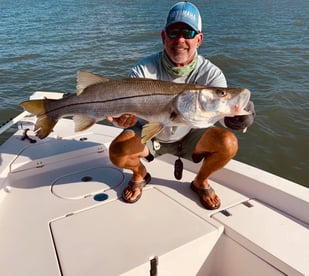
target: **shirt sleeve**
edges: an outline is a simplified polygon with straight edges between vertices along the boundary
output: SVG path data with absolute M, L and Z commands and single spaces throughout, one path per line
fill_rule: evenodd
M 222 71 L 218 68 L 218 69 L 210 80 L 208 86 L 216 87 L 220 87 L 225 88 L 227 87 L 227 82 L 225 77 Z
M 221 69 L 210 61 L 201 56 L 199 56 L 199 65 L 198 67 L 192 76 L 193 79 L 189 82 L 194 82 L 200 84 L 200 85 L 204 85 L 212 87 L 220 87 L 224 88 L 227 87 L 227 82 L 225 77 Z
M 136 78 L 145 78 L 163 80 L 164 78 L 161 73 L 162 73 L 161 62 L 161 54 L 160 52 L 155 54 L 154 54 L 143 59 L 136 64 L 132 67 L 129 73 L 129 77 Z

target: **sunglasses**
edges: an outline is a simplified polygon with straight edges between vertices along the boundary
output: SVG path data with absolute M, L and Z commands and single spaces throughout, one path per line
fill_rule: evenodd
M 166 29 L 167 36 L 171 39 L 173 39 L 180 38 L 181 36 L 186 39 L 192 39 L 196 36 L 197 32 L 193 30 L 188 29 L 184 29 L 175 28 L 171 29 Z

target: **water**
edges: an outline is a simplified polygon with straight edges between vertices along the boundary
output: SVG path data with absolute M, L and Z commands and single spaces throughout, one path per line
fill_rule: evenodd
M 240 86 L 249 88 L 252 92 L 252 98 L 255 104 L 257 115 L 255 123 L 246 134 L 238 133 L 240 149 L 236 159 L 284 177 L 305 186 L 309 186 L 309 147 L 308 143 L 309 115 L 308 97 L 309 87 L 308 77 L 309 67 L 309 31 L 308 26 L 309 0 L 228 0 L 214 1 L 197 0 L 193 2 L 199 7 L 202 14 L 205 39 L 199 51 L 224 70 L 230 86 Z M 0 124 L 22 112 L 18 105 L 36 90 L 75 92 L 76 72 L 79 68 L 114 78 L 127 77 L 128 69 L 141 58 L 162 49 L 160 34 L 168 9 L 175 1 L 158 0 L 154 2 L 149 0 L 107 1 L 101 0 L 16 0 L 0 0 Z M 13 128 L 0 136 L 0 144 L 16 130 Z

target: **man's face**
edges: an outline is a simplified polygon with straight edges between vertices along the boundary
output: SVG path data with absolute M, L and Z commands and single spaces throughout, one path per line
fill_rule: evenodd
M 171 61 L 178 67 L 184 66 L 190 63 L 193 59 L 195 55 L 197 49 L 201 45 L 203 38 L 203 33 L 195 33 L 194 38 L 189 38 L 192 31 L 194 32 L 191 27 L 186 24 L 182 23 L 175 23 L 168 27 L 167 29 L 162 31 L 161 34 L 162 41 L 166 52 Z

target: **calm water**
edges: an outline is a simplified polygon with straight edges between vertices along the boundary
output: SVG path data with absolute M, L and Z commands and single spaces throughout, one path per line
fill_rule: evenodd
M 252 92 L 257 114 L 256 121 L 246 134 L 238 133 L 240 149 L 236 159 L 250 164 L 297 182 L 302 185 L 309 186 L 309 145 L 308 141 L 309 127 L 309 106 L 308 101 L 309 83 L 308 79 L 309 65 L 309 0 L 223 0 L 217 1 L 197 0 L 193 2 L 199 7 L 202 14 L 205 37 L 200 53 L 207 57 L 224 70 L 230 86 L 248 87 Z M 18 104 L 36 90 L 74 92 L 76 71 L 80 69 L 92 71 L 113 78 L 127 77 L 128 69 L 141 58 L 161 49 L 160 32 L 169 8 L 175 1 L 129 0 L 125 1 L 83 0 L 13 0 L 0 0 L 0 124 L 21 112 Z M 0 144 L 16 130 L 11 129 L 0 137 Z

